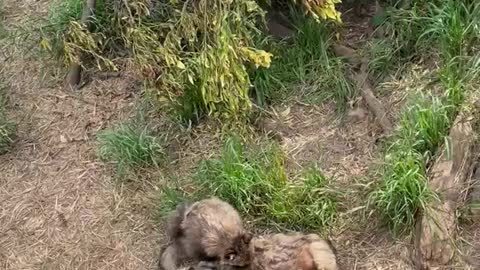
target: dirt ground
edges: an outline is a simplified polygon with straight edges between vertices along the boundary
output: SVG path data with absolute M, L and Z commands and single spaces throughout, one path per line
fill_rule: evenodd
M 60 81 L 49 81 L 41 74 L 42 62 L 23 59 L 20 52 L 14 52 L 10 58 L 0 56 L 1 64 L 10 86 L 8 91 L 10 116 L 19 124 L 17 140 L 13 151 L 0 157 L 0 269 L 155 269 L 163 231 L 154 216 L 156 183 L 145 183 L 141 186 L 122 185 L 113 179 L 108 167 L 96 159 L 96 132 L 125 118 L 133 108 L 138 87 L 129 76 L 94 81 L 78 92 L 64 90 Z M 344 185 L 365 181 L 369 165 L 375 163 L 379 128 L 368 113 L 359 117 L 348 117 L 341 122 L 330 106 L 311 106 L 303 104 L 294 104 L 286 108 L 277 108 L 283 112 L 275 121 L 282 133 L 282 144 L 288 156 L 290 172 L 317 161 L 328 174 Z M 352 228 L 347 225 L 334 231 L 333 239 L 345 269 L 414 269 L 409 262 L 410 243 L 395 242 L 386 231 L 381 231 L 374 226 Z M 29 1 L 5 0 L 6 28 L 29 16 L 45 16 L 49 1 Z M 193 151 L 183 151 L 176 166 L 185 171 L 200 157 L 193 147 L 217 142 L 201 134 L 193 134 L 185 145 Z M 469 239 L 479 241 L 480 233 L 469 233 Z M 387 100 L 391 104 L 397 104 L 399 96 Z

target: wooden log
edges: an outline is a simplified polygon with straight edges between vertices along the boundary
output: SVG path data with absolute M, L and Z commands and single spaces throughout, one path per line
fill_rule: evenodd
M 67 75 L 67 82 L 68 86 L 72 89 L 77 89 L 81 80 L 81 74 L 82 70 L 81 63 L 83 56 L 81 53 L 80 58 L 80 62 L 71 64 L 70 69 Z M 85 3 L 81 19 L 81 23 L 86 26 L 89 31 L 91 31 L 91 19 L 94 14 L 96 4 L 96 0 L 85 0 Z
M 475 110 L 465 110 L 461 111 L 454 122 L 449 134 L 451 143 L 444 147 L 440 155 L 433 165 L 429 173 L 429 188 L 438 195 L 438 200 L 433 200 L 426 206 L 426 210 L 422 213 L 417 221 L 416 227 L 414 260 L 417 265 L 417 269 L 436 269 L 451 262 L 455 253 L 455 241 L 457 221 L 456 214 L 457 207 L 462 201 L 464 197 L 462 193 L 466 188 L 474 170 L 476 156 L 475 152 L 479 149 L 475 146 L 477 142 L 476 133 L 473 128 L 476 124 L 478 117 L 473 117 Z

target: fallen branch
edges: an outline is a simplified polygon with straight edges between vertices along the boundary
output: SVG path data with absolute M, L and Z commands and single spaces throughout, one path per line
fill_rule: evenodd
M 82 70 L 81 63 L 83 55 L 80 55 L 79 61 L 80 63 L 73 63 L 70 67 L 67 77 L 67 82 L 68 86 L 72 89 L 78 89 L 79 84 L 81 80 L 81 74 Z M 91 19 L 94 14 L 96 4 L 96 0 L 85 0 L 85 3 L 81 19 L 81 23 L 86 26 L 89 31 L 91 31 Z
M 360 69 L 357 73 L 353 75 L 353 78 L 361 92 L 362 97 L 368 107 L 373 113 L 376 118 L 381 126 L 383 130 L 386 135 L 390 134 L 393 129 L 393 126 L 389 119 L 385 109 L 381 102 L 377 99 L 373 92 L 373 88 L 368 78 L 368 60 L 365 58 L 361 59 L 358 55 L 355 50 L 341 45 L 335 45 L 334 50 L 337 56 L 344 57 L 353 65 L 356 66 L 360 65 Z
M 455 253 L 455 238 L 457 221 L 456 216 L 456 211 L 458 206 L 464 198 L 461 193 L 465 191 L 474 170 L 476 155 L 476 133 L 473 128 L 478 120 L 478 117 L 474 117 L 474 112 L 476 110 L 464 110 L 459 113 L 450 131 L 451 144 L 443 148 L 441 154 L 434 164 L 430 172 L 429 188 L 438 195 L 439 200 L 434 200 L 426 206 L 426 211 L 422 213 L 417 222 L 417 228 L 415 237 L 416 251 L 414 254 L 418 269 L 432 269 L 438 266 L 443 266 L 449 263 L 452 259 Z

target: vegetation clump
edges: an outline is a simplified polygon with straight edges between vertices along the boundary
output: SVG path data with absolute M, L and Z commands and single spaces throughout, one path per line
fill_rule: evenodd
M 199 187 L 192 193 L 181 193 L 170 188 L 165 188 L 163 198 L 167 205 L 186 198 L 200 198 L 206 196 L 214 195 L 230 203 L 243 214 L 261 224 L 274 224 L 285 228 L 296 229 L 305 229 L 324 230 L 331 227 L 337 219 L 338 204 L 338 194 L 330 189 L 330 182 L 318 169 L 314 168 L 309 169 L 296 181 L 289 180 L 285 172 L 284 155 L 276 145 L 272 144 L 264 145 L 259 152 L 257 147 L 248 147 L 235 137 L 230 137 L 225 143 L 221 156 L 217 159 L 210 159 L 202 162 L 194 175 L 193 183 Z
M 98 135 L 98 141 L 100 145 L 98 153 L 99 157 L 105 161 L 110 161 L 114 163 L 117 169 L 117 173 L 121 176 L 130 171 L 136 168 L 143 168 L 147 166 L 154 166 L 158 167 L 164 156 L 163 146 L 159 140 L 147 126 L 136 125 L 129 123 L 122 124 L 110 130 L 101 131 Z

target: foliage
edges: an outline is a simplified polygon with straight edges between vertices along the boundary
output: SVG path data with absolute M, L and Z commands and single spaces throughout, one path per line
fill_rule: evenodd
M 317 168 L 307 171 L 299 183 L 290 183 L 285 172 L 283 155 L 276 145 L 266 145 L 260 151 L 248 148 L 235 138 L 229 138 L 226 143 L 220 159 L 207 160 L 200 166 L 195 177 L 196 182 L 200 184 L 200 194 L 212 194 L 231 203 L 235 207 L 244 214 L 254 218 L 263 223 L 268 223 L 272 222 L 287 228 L 297 228 L 324 229 L 334 222 L 337 212 L 336 195 L 327 189 L 328 181 Z
M 100 132 L 97 138 L 100 145 L 98 154 L 101 159 L 105 161 L 111 161 L 115 163 L 117 171 L 120 176 L 124 175 L 128 171 L 137 167 L 154 166 L 158 166 L 160 161 L 164 158 L 164 154 L 162 145 L 159 140 L 147 126 L 131 124 L 121 124 L 113 129 Z
M 295 16 L 298 32 L 289 43 L 264 40 L 265 45 L 275 56 L 269 69 L 258 69 L 252 74 L 255 93 L 260 104 L 282 102 L 293 96 L 301 96 L 304 102 L 313 103 L 318 103 L 325 100 L 332 100 L 336 102 L 339 110 L 344 110 L 347 102 L 356 92 L 346 74 L 347 67 L 339 58 L 335 57 L 331 51 L 332 40 L 334 36 L 329 25 L 316 23 L 313 19 L 297 15 Z
M 172 100 L 173 110 L 179 118 L 185 121 L 195 120 L 205 114 L 231 120 L 243 120 L 250 113 L 251 103 L 248 93 L 251 83 L 246 67 L 269 67 L 272 55 L 254 46 L 253 38 L 258 35 L 257 25 L 263 20 L 263 11 L 254 0 L 228 1 L 161 1 L 151 2 L 146 0 L 124 1 L 104 0 L 97 3 L 94 33 L 89 33 L 83 25 L 71 20 L 79 20 L 83 0 L 67 0 L 54 7 L 50 16 L 49 25 L 43 28 L 45 34 L 41 43 L 44 48 L 50 51 L 60 51 L 66 64 L 79 61 L 80 55 L 87 56 L 88 61 L 94 59 L 98 68 L 114 68 L 112 60 L 117 55 L 128 55 L 133 61 L 142 75 L 157 92 L 160 99 Z M 315 18 L 331 19 L 339 21 L 339 14 L 335 9 L 336 0 L 326 1 L 301 1 L 305 8 Z
M 340 13 L 336 10 L 335 5 L 342 2 L 339 0 L 325 0 L 321 1 L 315 0 L 308 0 L 304 1 L 301 1 L 302 4 L 311 15 L 316 19 L 320 18 L 325 19 L 331 19 L 336 21 L 341 22 Z M 293 0 L 296 2 L 301 2 L 298 0 Z
M 85 47 L 84 51 L 89 52 L 96 52 L 98 57 L 99 52 L 98 47 L 92 48 L 90 44 L 85 45 L 83 40 L 92 38 L 86 36 L 88 33 L 79 22 L 83 10 L 84 0 L 67 0 L 63 1 L 56 1 L 52 6 L 48 15 L 47 22 L 40 28 L 41 34 L 40 45 L 43 50 L 47 51 L 54 56 L 61 59 L 65 53 L 67 59 L 72 57 L 72 52 L 64 51 L 70 47 L 75 46 L 75 44 L 66 45 L 65 43 L 69 43 L 68 39 L 72 39 L 71 35 L 79 32 L 83 32 L 83 37 L 77 47 Z M 102 0 L 98 0 L 96 3 L 96 15 L 93 22 L 98 26 L 95 28 L 102 28 L 106 27 L 105 2 Z M 103 26 L 98 25 L 103 21 Z M 79 41 L 78 39 L 73 41 Z

